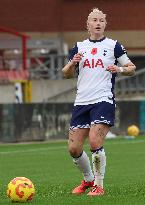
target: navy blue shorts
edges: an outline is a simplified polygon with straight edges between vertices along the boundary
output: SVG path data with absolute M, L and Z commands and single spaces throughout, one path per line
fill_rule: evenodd
M 86 105 L 78 105 L 74 106 L 74 108 L 72 112 L 72 116 L 70 124 L 70 129 L 85 128 L 90 128 L 91 125 L 96 124 L 106 124 L 110 126 L 110 127 L 114 125 L 115 115 L 115 104 L 107 103 L 109 102 L 100 102 L 98 103 Z

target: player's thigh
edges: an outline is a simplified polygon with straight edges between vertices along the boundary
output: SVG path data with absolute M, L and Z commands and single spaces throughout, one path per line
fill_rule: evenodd
M 110 128 L 107 124 L 103 124 L 104 123 L 100 124 L 95 124 L 91 126 L 89 134 L 89 142 L 91 149 L 96 149 L 101 147 L 102 145 L 103 147 L 104 140 Z
M 70 130 L 69 133 L 69 138 L 68 142 L 69 148 L 70 151 L 75 150 L 81 151 L 83 149 L 83 145 L 85 140 L 89 133 L 89 128 L 77 128 L 79 129 Z

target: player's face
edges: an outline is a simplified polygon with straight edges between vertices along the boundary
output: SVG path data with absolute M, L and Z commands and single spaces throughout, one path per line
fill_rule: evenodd
M 106 25 L 106 20 L 103 15 L 99 14 L 93 14 L 88 20 L 88 30 L 91 36 L 92 35 L 99 34 L 99 35 L 103 35 Z

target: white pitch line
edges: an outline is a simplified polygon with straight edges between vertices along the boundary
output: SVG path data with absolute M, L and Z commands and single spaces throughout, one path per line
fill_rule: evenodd
M 4 151 L 0 151 L 0 155 L 3 154 L 7 154 L 20 153 L 35 152 L 42 151 L 51 150 L 55 150 L 67 148 L 66 146 L 58 146 L 60 147 L 56 146 L 58 147 L 53 147 L 41 148 L 31 149 L 21 150 L 7 151 L 2 152 Z
M 66 146 L 62 146 L 50 147 L 51 146 L 44 148 L 37 148 L 33 149 L 19 150 L 4 151 L 0 151 L 0 155 L 11 154 L 15 154 L 20 153 L 18 154 L 24 153 L 37 152 L 49 150 L 51 151 L 61 149 L 66 149 L 67 151 L 67 144 Z M 133 139 L 124 141 L 111 142 L 111 139 L 109 139 L 110 143 L 104 145 L 107 146 L 121 144 L 132 144 L 141 143 L 145 143 L 145 140 L 136 140 L 134 141 Z M 88 145 L 84 145 L 84 147 L 88 147 Z

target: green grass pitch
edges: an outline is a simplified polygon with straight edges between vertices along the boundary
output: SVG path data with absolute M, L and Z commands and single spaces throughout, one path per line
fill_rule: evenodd
M 67 151 L 67 141 L 42 143 L 18 144 L 5 144 L 0 145 L 0 205 L 7 205 L 11 204 L 6 195 L 7 183 L 13 178 L 17 176 L 24 176 L 32 180 L 36 189 L 36 194 L 32 202 L 28 202 L 24 204 L 41 205 L 145 205 L 145 137 L 138 137 L 135 139 L 114 139 L 106 140 L 105 145 L 104 145 L 107 157 L 107 162 L 106 173 L 104 182 L 106 194 L 101 197 L 89 197 L 85 195 L 77 196 L 73 196 L 70 192 L 75 185 L 79 184 L 82 179 L 81 175 L 73 164 L 70 156 Z M 88 145 L 85 143 L 85 150 L 91 158 L 91 156 Z

